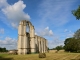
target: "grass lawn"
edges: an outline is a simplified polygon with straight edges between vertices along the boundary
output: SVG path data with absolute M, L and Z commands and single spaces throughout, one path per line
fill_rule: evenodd
M 0 53 L 0 60 L 80 60 L 80 53 L 69 53 L 61 51 L 60 51 L 57 53 L 53 52 L 55 51 L 51 51 L 48 53 L 46 53 L 46 58 L 38 58 L 38 54 L 34 54 L 22 55 L 12 55 L 4 54 Z

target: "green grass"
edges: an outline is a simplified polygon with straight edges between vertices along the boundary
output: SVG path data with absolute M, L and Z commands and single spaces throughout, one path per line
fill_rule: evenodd
M 56 53 L 52 51 L 48 52 L 50 53 L 46 53 L 46 58 L 40 58 L 39 59 L 38 54 L 34 54 L 22 55 L 12 55 L 4 54 L 0 54 L 1 57 L 0 60 L 80 60 L 80 53 L 74 53 L 60 52 Z

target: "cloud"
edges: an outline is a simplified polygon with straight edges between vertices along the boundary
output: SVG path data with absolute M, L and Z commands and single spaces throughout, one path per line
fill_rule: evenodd
M 16 28 L 17 25 L 18 27 L 18 23 L 21 21 L 19 20 L 30 20 L 30 16 L 29 16 L 27 12 L 26 14 L 23 10 L 27 7 L 26 6 L 23 1 L 20 0 L 12 5 L 8 4 L 6 0 L 0 0 L 1 5 L 0 3 L 1 6 L 1 10 L 5 16 L 6 16 L 8 21 L 12 26 Z M 5 5 L 5 3 L 6 3 L 6 4 Z M 4 6 L 6 7 L 3 7 Z
M 53 33 L 55 34 L 51 37 L 54 37 L 52 39 L 48 39 L 48 47 L 51 48 L 55 48 L 57 46 L 63 45 L 64 47 L 64 42 L 66 38 L 68 38 L 73 37 L 74 33 L 70 30 L 69 29 L 65 29 L 61 34 L 57 34 Z
M 18 29 L 17 25 L 15 23 L 11 23 L 11 24 L 14 28 Z
M 66 32 L 71 33 L 73 31 L 66 29 L 63 31 Z
M 4 34 L 4 29 L 2 27 L 0 30 L 0 34 Z
M 50 27 L 47 27 L 40 32 L 37 34 L 40 34 L 40 36 L 53 36 L 53 31 L 48 28 Z
M 7 2 L 7 0 L 0 0 L 0 8 L 5 7 L 9 5 Z
M 55 48 L 57 46 L 63 45 L 64 47 L 64 40 L 60 40 L 59 37 L 54 36 L 53 40 L 48 40 L 48 46 L 51 50 L 51 48 Z
M 7 37 L 3 40 L 0 40 L 0 47 L 4 47 L 8 49 L 16 49 L 17 47 L 17 40 L 13 38 Z
M 65 28 L 64 33 L 66 33 L 66 38 L 74 37 L 73 36 L 74 34 L 75 33 L 70 30 L 66 29 Z
M 71 12 L 70 8 L 71 10 L 72 3 L 73 5 L 75 1 L 71 0 L 60 0 L 62 1 L 56 0 L 44 0 L 46 1 L 43 0 L 39 6 L 38 15 L 39 13 L 40 20 L 42 21 L 43 25 L 44 23 L 50 25 L 51 24 L 56 26 L 60 26 L 65 24 L 69 21 L 69 17 Z
M 66 35 L 68 36 L 65 38 L 68 38 L 73 37 L 74 33 L 70 33 Z
M 64 32 L 67 32 L 69 30 L 65 29 Z
M 36 33 L 35 31 L 35 35 L 39 35 Z

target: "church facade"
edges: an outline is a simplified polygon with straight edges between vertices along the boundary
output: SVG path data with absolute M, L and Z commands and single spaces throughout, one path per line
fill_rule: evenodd
M 47 40 L 45 38 L 35 35 L 35 29 L 33 25 L 32 25 L 30 21 L 23 20 L 21 21 L 20 21 L 18 29 L 18 55 L 24 54 L 25 56 L 25 54 L 36 53 L 41 53 L 39 52 L 43 53 L 47 52 Z M 29 27 L 29 32 L 25 31 L 28 29 L 27 26 Z

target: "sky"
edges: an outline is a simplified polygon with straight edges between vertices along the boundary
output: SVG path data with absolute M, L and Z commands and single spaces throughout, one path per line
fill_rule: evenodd
M 80 4 L 80 0 L 0 0 L 0 47 L 6 47 L 8 50 L 13 49 L 17 49 L 18 32 L 19 21 L 20 22 L 22 20 L 29 20 L 35 28 L 35 35 L 41 36 L 47 39 L 48 41 L 48 46 L 49 48 L 53 48 L 60 45 L 64 45 L 64 42 L 66 38 L 73 37 L 74 33 L 79 29 L 80 29 L 80 22 L 79 20 L 75 20 L 77 19 L 73 16 L 71 11 L 77 9 Z

